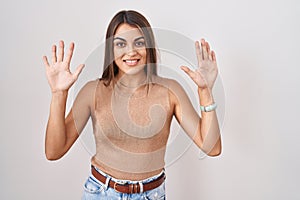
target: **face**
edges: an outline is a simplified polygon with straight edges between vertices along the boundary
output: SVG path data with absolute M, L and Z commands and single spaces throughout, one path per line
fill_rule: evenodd
M 134 26 L 124 23 L 118 27 L 114 36 L 113 44 L 114 54 L 114 59 L 116 64 L 119 68 L 119 73 L 134 74 L 143 73 L 147 58 L 146 57 L 146 51 L 145 40 L 143 35 L 139 29 Z

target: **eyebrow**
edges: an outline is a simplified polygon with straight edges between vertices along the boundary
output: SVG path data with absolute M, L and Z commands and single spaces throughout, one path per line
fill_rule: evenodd
M 117 37 L 112 40 L 117 40 L 118 39 L 123 41 L 126 42 L 126 40 L 120 37 Z M 142 39 L 144 39 L 144 37 L 142 36 L 140 37 L 139 37 L 133 40 L 136 41 Z

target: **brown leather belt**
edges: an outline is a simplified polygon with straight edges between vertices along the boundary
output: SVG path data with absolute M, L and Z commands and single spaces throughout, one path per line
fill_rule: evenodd
M 117 183 L 110 179 L 109 184 L 108 182 L 109 187 L 114 188 L 115 191 L 122 193 L 132 194 L 133 193 L 140 193 L 141 191 L 141 189 L 139 183 L 133 184 L 127 184 L 129 183 L 123 184 Z M 147 183 L 143 183 L 143 192 L 154 189 L 161 185 L 164 181 L 166 177 L 165 178 L 165 173 L 164 173 L 156 179 L 152 181 Z M 106 177 L 104 176 L 100 173 L 92 166 L 92 175 L 98 180 L 104 184 L 106 183 Z

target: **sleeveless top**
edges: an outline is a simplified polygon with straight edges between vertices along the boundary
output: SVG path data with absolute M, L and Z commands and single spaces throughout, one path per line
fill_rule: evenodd
M 173 111 L 170 106 L 169 97 L 169 90 L 167 84 L 167 79 L 159 77 L 155 77 L 155 81 L 141 86 L 137 88 L 129 88 L 118 82 L 114 85 L 105 86 L 103 81 L 98 81 L 95 89 L 94 100 L 94 107 L 91 111 L 93 129 L 96 145 L 96 153 L 91 159 L 92 164 L 101 164 L 118 171 L 129 173 L 145 173 L 150 172 L 164 168 L 165 163 L 164 159 Z

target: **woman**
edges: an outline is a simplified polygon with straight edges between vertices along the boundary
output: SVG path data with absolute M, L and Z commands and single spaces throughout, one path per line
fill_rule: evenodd
M 52 93 L 50 112 L 46 133 L 45 150 L 47 159 L 56 160 L 60 158 L 68 151 L 79 136 L 90 116 L 93 123 L 93 127 L 96 144 L 96 153 L 91 160 L 91 173 L 84 186 L 83 199 L 165 199 L 165 188 L 164 157 L 172 119 L 173 115 L 188 135 L 200 149 L 210 156 L 218 156 L 221 152 L 221 141 L 219 127 L 215 110 L 216 105 L 212 96 L 212 89 L 217 76 L 217 66 L 215 53 L 211 51 L 208 43 L 203 39 L 195 43 L 198 62 L 198 68 L 194 71 L 185 66 L 180 67 L 198 86 L 198 90 L 202 119 L 194 109 L 186 93 L 177 81 L 161 77 L 156 74 L 156 67 L 157 61 L 154 37 L 149 23 L 144 16 L 135 11 L 121 11 L 112 18 L 107 30 L 104 65 L 104 71 L 100 79 L 89 81 L 79 92 L 69 113 L 65 119 L 66 102 L 69 89 L 77 79 L 84 66 L 80 64 L 73 74 L 69 69 L 75 43 L 70 44 L 68 53 L 64 57 L 64 42 L 60 41 L 58 54 L 54 44 L 52 48 L 52 63 L 50 64 L 45 55 L 43 59 L 46 67 L 47 77 Z

